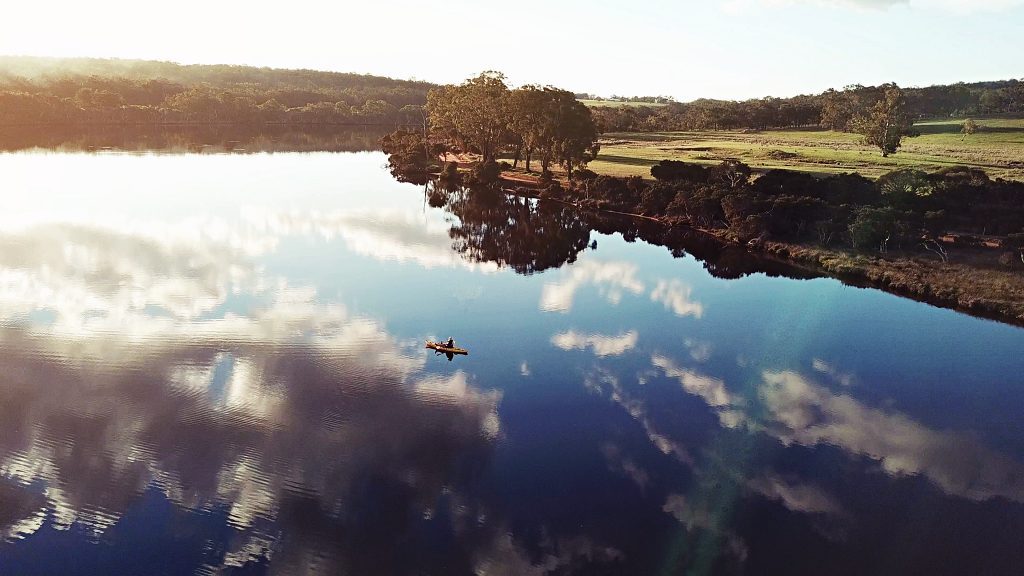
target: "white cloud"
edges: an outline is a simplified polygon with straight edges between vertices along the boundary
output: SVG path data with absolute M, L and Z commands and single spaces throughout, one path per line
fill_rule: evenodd
M 612 547 L 598 545 L 588 537 L 583 535 L 545 539 L 540 543 L 539 552 L 526 550 L 523 546 L 516 542 L 511 532 L 503 532 L 496 535 L 479 550 L 474 555 L 473 573 L 479 576 L 541 576 L 554 573 L 563 574 L 574 574 L 580 571 L 581 564 L 592 569 L 595 564 L 619 562 L 624 558 L 622 551 Z
M 728 551 L 741 561 L 746 559 L 748 552 L 746 544 L 733 532 L 722 525 L 722 515 L 714 512 L 703 503 L 695 503 L 681 494 L 670 494 L 667 498 L 662 510 L 675 518 L 686 527 L 689 532 L 698 529 L 706 530 L 723 537 L 728 545 Z
M 742 404 L 741 399 L 729 393 L 723 380 L 705 375 L 695 371 L 679 367 L 670 358 L 655 354 L 652 358 L 652 364 L 663 370 L 666 376 L 677 379 L 686 392 L 700 397 L 710 406 L 716 408 L 724 408 Z
M 837 383 L 846 386 L 851 386 L 854 381 L 854 376 L 850 373 L 840 371 L 833 365 L 819 358 L 812 359 L 812 368 L 818 372 L 828 376 Z
M 601 447 L 601 451 L 604 456 L 610 470 L 613 472 L 621 474 L 631 479 L 638 487 L 641 491 L 645 490 L 650 480 L 650 475 L 645 469 L 623 453 L 622 448 L 614 443 L 606 443 Z
M 382 261 L 413 262 L 425 268 L 463 268 L 487 272 L 498 271 L 498 265 L 492 262 L 470 262 L 451 249 L 452 241 L 448 234 L 451 225 L 443 221 L 429 221 L 424 224 L 422 216 L 399 211 L 363 213 L 350 211 L 323 214 L 310 213 L 262 212 L 251 210 L 246 213 L 246 223 L 257 233 L 274 237 L 301 235 L 331 239 L 339 236 L 353 252 Z
M 766 430 L 784 442 L 804 445 L 829 444 L 838 446 L 852 453 L 864 455 L 878 461 L 886 472 L 892 475 L 923 475 L 947 493 L 977 500 L 1001 496 L 1017 501 L 1024 501 L 1024 464 L 989 449 L 973 438 L 951 431 L 933 430 L 903 415 L 865 406 L 849 396 L 835 394 L 794 372 L 766 372 L 762 373 L 765 384 L 760 390 L 761 399 L 771 418 L 765 422 Z
M 712 352 L 712 347 L 710 343 L 696 340 L 691 338 L 684 339 L 684 344 L 688 350 L 691 357 L 694 361 L 702 363 L 710 359 Z
M 23 491 L 18 491 L 21 493 L 3 494 L 5 505 L 32 504 L 34 508 L 19 510 L 24 516 L 11 522 L 5 526 L 0 523 L 0 541 L 15 540 L 24 538 L 33 534 L 43 526 L 47 517 L 47 511 L 44 498 L 33 498 L 34 494 L 28 494 Z M 25 502 L 18 502 L 19 498 Z
M 617 304 L 625 292 L 639 295 L 644 291 L 644 285 L 635 277 L 638 269 L 635 264 L 624 262 L 603 262 L 584 260 L 569 267 L 559 282 L 551 282 L 544 285 L 541 296 L 540 309 L 546 312 L 568 312 L 572 308 L 576 291 L 583 286 L 588 284 L 597 285 L 600 294 L 613 304 Z
M 702 398 L 717 414 L 722 425 L 731 428 L 744 426 L 752 431 L 772 435 L 783 443 L 810 446 L 822 444 L 836 446 L 850 453 L 866 456 L 880 463 L 882 469 L 892 476 L 922 475 L 946 493 L 974 500 L 1002 497 L 1024 503 L 1024 464 L 988 448 L 972 435 L 953 431 L 931 429 L 902 414 L 866 406 L 848 395 L 835 393 L 792 371 L 762 372 L 763 385 L 758 388 L 760 410 L 750 410 L 743 398 L 729 393 L 722 380 L 679 367 L 668 357 L 654 355 L 651 363 L 670 377 L 676 378 L 687 392 Z M 779 498 L 810 497 L 807 493 L 799 495 L 790 490 L 784 497 L 782 484 L 771 488 Z M 767 492 L 770 486 L 761 485 Z
M 807 513 L 840 514 L 842 509 L 838 502 L 829 494 L 819 487 L 814 485 L 789 481 L 773 473 L 768 473 L 747 482 L 747 487 L 751 490 L 770 499 L 779 501 L 787 508 L 795 512 Z
M 468 263 L 451 250 L 446 223 L 425 225 L 398 213 L 378 214 L 372 218 L 350 214 L 293 213 L 246 210 L 239 222 L 207 217 L 191 218 L 173 224 L 111 221 L 102 224 L 36 222 L 25 226 L 11 222 L 0 227 L 0 323 L 23 323 L 34 313 L 43 313 L 51 332 L 81 336 L 98 332 L 118 333 L 123 338 L 145 338 L 148 332 L 178 330 L 201 336 L 226 331 L 245 335 L 244 327 L 253 328 L 251 314 L 247 319 L 229 313 L 213 319 L 205 318 L 235 295 L 243 293 L 261 298 L 292 299 L 273 303 L 276 323 L 262 317 L 258 327 L 266 337 L 266 330 L 323 330 L 332 315 L 311 323 L 308 311 L 314 294 L 288 295 L 296 290 L 280 278 L 270 278 L 251 260 L 274 249 L 283 237 L 299 235 L 328 239 L 341 237 L 352 251 L 381 259 L 416 263 L 424 267 L 462 267 L 486 272 L 496 270 L 494 265 Z M 297 325 L 281 314 L 297 314 L 305 324 Z
M 414 386 L 416 396 L 425 404 L 432 405 L 449 405 L 472 406 L 480 410 L 477 416 L 479 420 L 482 434 L 488 439 L 496 439 L 500 432 L 500 421 L 497 414 L 496 407 L 502 396 L 500 392 L 495 390 L 481 391 L 469 384 L 465 372 L 460 370 L 449 376 L 431 375 L 423 378 L 416 382 Z
M 692 288 L 673 278 L 671 281 L 659 280 L 650 295 L 651 300 L 662 303 L 666 309 L 670 309 L 678 316 L 690 316 L 701 318 L 704 310 L 702 304 L 692 299 Z
M 430 454 L 441 445 L 471 454 L 500 435 L 499 393 L 474 388 L 462 371 L 445 377 L 424 374 L 425 356 L 401 346 L 375 319 L 351 315 L 343 305 L 322 302 L 315 289 L 268 276 L 251 258 L 272 249 L 283 235 L 342 235 L 351 228 L 346 220 L 309 215 L 231 223 L 212 219 L 146 228 L 131 222 L 98 225 L 37 223 L 0 229 L 0 340 L 6 372 L 0 376 L 0 474 L 15 485 L 38 484 L 43 491 L 0 524 L 0 538 L 24 536 L 48 522 L 60 530 L 76 525 L 97 534 L 112 526 L 146 487 L 157 487 L 172 501 L 189 509 L 223 505 L 234 528 L 243 531 L 223 561 L 238 563 L 266 548 L 252 527 L 259 518 L 277 519 L 283 495 L 298 486 L 334 507 L 362 474 L 390 474 L 432 503 L 451 483 L 449 453 Z M 440 251 L 439 233 L 420 240 L 405 233 L 402 220 L 375 230 L 395 246 L 412 245 L 411 256 L 389 253 L 425 265 L 462 265 L 434 259 L 418 247 L 430 242 Z M 99 457 L 80 460 L 50 439 L 75 438 L 76 449 Z M 243 312 L 220 311 L 237 294 L 252 300 Z M 182 458 L 201 446 L 203 458 Z M 300 546 L 317 547 L 315 535 Z M 325 462 L 321 449 L 335 456 Z M 223 434 L 226 442 L 209 442 Z
M 247 261 L 244 249 L 229 242 L 219 242 L 202 233 L 195 238 L 160 234 L 145 236 L 96 227 L 48 224 L 13 233 L 0 234 L 0 320 L 15 320 L 35 311 L 47 311 L 54 314 L 53 327 L 68 333 L 79 333 L 89 330 L 112 330 L 131 324 L 144 316 L 154 318 L 151 310 L 159 310 L 167 319 L 192 321 L 223 303 L 231 293 L 257 288 L 257 269 Z
M 564 350 L 582 349 L 591 348 L 596 356 L 618 356 L 634 348 L 638 340 L 638 332 L 634 330 L 614 336 L 598 334 L 589 334 L 579 333 L 571 330 L 566 332 L 554 335 L 551 339 L 552 344 Z
M 584 377 L 584 385 L 586 389 L 598 394 L 608 394 L 609 398 L 622 407 L 635 420 L 641 425 L 650 442 L 663 454 L 673 456 L 676 460 L 689 465 L 693 463 L 693 458 L 686 447 L 677 441 L 659 432 L 648 415 L 648 410 L 645 402 L 630 396 L 615 375 L 603 369 L 598 368 Z
M 0 330 L 6 373 L 0 377 L 0 475 L 15 485 L 42 485 L 41 502 L 30 500 L 0 527 L 0 537 L 20 537 L 48 522 L 60 530 L 74 525 L 98 534 L 112 526 L 147 487 L 155 487 L 180 506 L 194 510 L 223 505 L 241 540 L 258 542 L 257 518 L 278 520 L 283 497 L 297 488 L 319 496 L 328 509 L 347 499 L 346 493 L 362 474 L 390 474 L 422 496 L 414 500 L 434 502 L 452 481 L 446 460 L 463 449 L 472 455 L 499 435 L 498 392 L 475 389 L 461 370 L 449 376 L 424 375 L 422 353 L 410 358 L 378 323 L 314 305 L 304 308 L 281 298 L 281 308 L 207 334 L 171 329 L 138 342 L 108 332 L 70 339 L 64 335 L 14 328 Z M 81 460 L 51 438 L 73 438 L 77 450 L 101 456 Z M 290 327 L 320 325 L 326 331 L 312 338 Z M 236 561 L 260 550 L 239 544 Z M 0 483 L 0 498 L 13 502 L 3 491 L 7 483 Z M 432 454 L 440 445 L 453 452 Z M 201 447 L 202 458 L 187 457 Z

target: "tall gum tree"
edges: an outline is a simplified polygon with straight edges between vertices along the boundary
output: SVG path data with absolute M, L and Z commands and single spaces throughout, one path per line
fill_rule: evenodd
M 484 162 L 491 161 L 508 136 L 509 100 L 509 90 L 502 73 L 487 71 L 456 86 L 446 86 L 430 91 L 427 98 L 427 110 L 429 114 L 431 129 L 444 135 L 463 151 L 471 146 L 480 152 Z
M 913 135 L 913 119 L 908 109 L 906 96 L 902 90 L 895 84 L 884 85 L 884 91 L 881 98 L 862 116 L 856 121 L 857 131 L 864 136 L 864 143 L 880 148 L 883 157 L 896 152 L 901 145 L 903 137 Z
M 545 133 L 545 107 L 548 102 L 548 96 L 542 88 L 534 85 L 527 85 L 512 91 L 510 95 L 511 129 L 521 138 L 523 150 L 525 157 L 525 169 L 529 173 L 532 156 L 543 144 Z
M 543 160 L 546 168 L 551 159 L 562 165 L 570 178 L 574 169 L 584 165 L 595 158 L 599 149 L 597 142 L 598 132 L 596 124 L 589 109 L 575 98 L 574 94 L 568 91 L 549 87 L 544 89 L 548 97 L 548 104 L 545 109 L 545 131 Z

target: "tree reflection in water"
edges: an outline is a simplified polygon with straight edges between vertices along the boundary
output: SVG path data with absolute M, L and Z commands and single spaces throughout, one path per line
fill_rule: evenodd
M 431 180 L 423 185 L 426 202 L 433 208 L 442 208 L 457 218 L 448 234 L 455 240 L 453 248 L 471 262 L 491 262 L 527 275 L 575 262 L 579 253 L 589 247 L 596 249 L 596 241 L 591 243 L 591 232 L 609 235 L 621 234 L 628 243 L 639 239 L 650 244 L 666 247 L 678 259 L 690 254 L 700 261 L 712 276 L 725 279 L 736 279 L 755 273 L 796 278 L 816 277 L 809 271 L 780 261 L 755 254 L 740 246 L 725 243 L 710 235 L 694 229 L 668 226 L 617 215 L 589 212 L 567 204 L 536 199 L 486 188 L 445 187 Z
M 357 152 L 377 150 L 384 131 L 376 127 L 298 127 L 283 125 L 163 125 L 159 126 L 115 125 L 81 126 L 70 125 L 66 126 L 0 126 L 0 152 L 13 152 L 36 149 L 43 149 L 67 152 L 103 152 L 216 153 L 326 152 Z
M 591 226 L 577 211 L 568 206 L 507 194 L 492 190 L 463 188 L 448 190 L 432 185 L 426 189 L 430 206 L 441 207 L 459 219 L 448 232 L 454 241 L 453 248 L 471 262 L 493 262 L 503 267 L 509 267 L 521 274 L 531 274 L 575 262 L 578 254 L 589 246 Z

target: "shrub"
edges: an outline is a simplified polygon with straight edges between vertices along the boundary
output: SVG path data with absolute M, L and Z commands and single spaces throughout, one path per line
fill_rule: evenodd
M 584 182 L 591 181 L 597 178 L 598 174 L 590 169 L 584 168 L 580 168 L 573 172 L 572 180 L 577 181 Z
M 460 184 L 462 180 L 462 176 L 458 169 L 458 164 L 455 162 L 447 162 L 440 175 L 440 180 L 445 183 L 451 185 L 456 185 Z
M 748 183 L 751 173 L 751 168 L 744 163 L 737 160 L 730 159 L 724 161 L 719 165 L 711 169 L 711 178 L 714 182 L 733 189 L 744 186 Z
M 672 160 L 664 160 L 651 167 L 650 172 L 653 178 L 663 182 L 676 182 L 683 181 L 693 183 L 706 183 L 709 178 L 709 170 L 705 167 L 701 165 Z
M 931 179 L 922 171 L 914 169 L 900 169 L 885 174 L 876 181 L 876 185 L 881 193 L 886 204 L 900 210 L 911 209 L 921 204 L 921 199 L 930 195 L 934 189 Z
M 501 174 L 501 170 L 497 163 L 493 160 L 489 160 L 475 165 L 470 173 L 467 183 L 472 185 L 489 186 L 499 181 Z
M 818 180 L 809 174 L 780 169 L 773 169 L 758 177 L 753 184 L 754 191 L 760 194 L 771 196 L 787 195 L 792 196 L 817 197 L 821 196 L 820 184 Z
M 565 191 L 559 182 L 553 182 L 542 190 L 539 195 L 541 199 L 553 199 L 562 197 Z

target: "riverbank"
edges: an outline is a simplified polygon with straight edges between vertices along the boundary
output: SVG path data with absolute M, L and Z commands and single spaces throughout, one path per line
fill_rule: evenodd
M 669 219 L 600 208 L 576 201 L 548 198 L 553 201 L 581 210 L 629 218 L 670 228 L 677 227 L 695 230 L 722 243 L 775 259 L 823 276 L 831 277 L 855 286 L 875 288 L 945 308 L 953 309 L 972 315 L 1024 327 L 1024 274 L 1008 269 L 999 269 L 998 255 L 993 250 L 977 249 L 959 249 L 951 253 L 951 261 L 943 263 L 938 257 L 920 253 L 892 251 L 885 255 L 872 254 L 811 244 L 765 241 L 746 244 L 737 241 L 727 229 L 705 229 Z M 519 172 L 503 172 L 500 186 L 504 193 L 540 199 L 543 187 L 537 180 Z
M 851 251 L 776 242 L 765 242 L 757 249 L 766 253 L 822 272 L 830 276 L 855 285 L 876 288 L 936 305 L 1003 322 L 1024 326 L 1024 275 L 1016 272 L 956 262 L 944 263 L 937 259 L 906 255 L 884 256 L 868 255 Z

